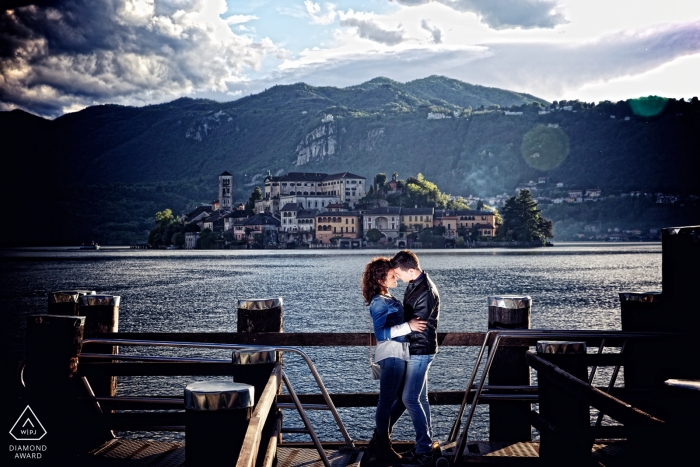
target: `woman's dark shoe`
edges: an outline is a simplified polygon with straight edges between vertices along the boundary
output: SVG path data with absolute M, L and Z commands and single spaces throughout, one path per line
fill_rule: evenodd
M 383 462 L 389 463 L 393 463 L 402 462 L 402 456 L 395 451 L 392 446 L 391 441 L 388 436 L 384 438 L 377 436 L 376 439 L 376 460 Z
M 368 453 L 371 457 L 372 456 L 376 453 L 377 449 L 376 440 L 377 435 L 376 432 L 376 428 L 373 433 L 373 435 L 371 439 L 368 443 L 366 448 Z

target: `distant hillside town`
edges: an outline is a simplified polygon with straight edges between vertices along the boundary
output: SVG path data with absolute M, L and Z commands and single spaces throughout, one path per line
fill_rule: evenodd
M 247 204 L 234 202 L 232 197 L 233 177 L 228 171 L 219 176 L 219 197 L 211 203 L 199 206 L 191 212 L 182 214 L 176 221 L 185 226 L 183 247 L 187 249 L 211 246 L 212 238 L 228 247 L 251 248 L 279 247 L 342 248 L 360 248 L 370 243 L 377 246 L 422 247 L 427 239 L 434 246 L 436 237 L 443 246 L 458 246 L 493 237 L 496 232 L 497 213 L 489 210 L 445 209 L 418 207 L 392 207 L 381 201 L 372 206 L 365 202 L 367 178 L 347 172 L 333 174 L 292 172 L 279 176 L 268 175 L 264 181 L 264 193 L 259 192 L 260 199 L 251 199 Z M 395 178 L 386 185 L 391 195 L 399 191 Z

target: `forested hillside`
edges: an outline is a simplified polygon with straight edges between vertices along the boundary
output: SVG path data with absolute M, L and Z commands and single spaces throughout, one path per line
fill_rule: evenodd
M 448 194 L 487 196 L 506 192 L 512 194 L 517 185 L 544 176 L 573 188 L 599 187 L 610 192 L 631 190 L 696 193 L 700 174 L 700 105 L 696 98 L 689 102 L 660 99 L 613 103 L 549 102 L 527 95 L 434 76 L 404 84 L 381 77 L 349 88 L 315 87 L 300 83 L 271 89 L 227 103 L 182 98 L 169 103 L 138 108 L 113 105 L 91 107 L 50 121 L 20 111 L 0 112 L 0 133 L 7 170 L 3 174 L 3 190 L 10 205 L 41 210 L 47 230 L 4 232 L 3 243 L 70 243 L 92 239 L 116 242 L 141 238 L 152 222 L 152 213 L 169 207 L 177 213 L 216 197 L 217 175 L 226 169 L 234 175 L 235 198 L 244 201 L 269 170 L 274 175 L 290 171 L 327 172 L 349 171 L 371 178 L 376 172 L 399 173 L 402 177 L 422 173 Z M 506 115 L 505 111 L 523 114 Z

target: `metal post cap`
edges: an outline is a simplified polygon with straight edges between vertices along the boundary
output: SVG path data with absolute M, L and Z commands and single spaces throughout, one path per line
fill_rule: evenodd
M 660 292 L 620 292 L 619 297 L 621 302 L 661 302 L 662 293 Z
M 675 379 L 669 379 L 664 382 L 665 387 L 671 387 L 700 392 L 700 380 Z
M 514 295 L 501 295 L 499 296 L 488 296 L 488 306 L 504 308 L 509 309 L 531 308 L 532 300 L 530 296 Z
M 201 411 L 233 410 L 253 407 L 254 403 L 254 387 L 247 384 L 222 381 L 201 381 L 188 384 L 184 390 L 185 408 L 190 410 Z
M 58 291 L 50 292 L 48 297 L 49 303 L 77 303 L 80 296 L 89 295 L 93 295 L 97 292 L 88 290 L 68 290 L 66 291 Z
M 273 363 L 277 361 L 277 353 L 274 348 L 266 347 L 262 347 L 260 348 L 255 348 L 237 349 L 232 351 L 232 363 L 238 365 L 251 365 L 267 363 Z
M 581 341 L 537 341 L 536 348 L 537 353 L 544 354 L 585 354 L 587 351 L 586 343 Z
M 283 300 L 281 296 L 277 298 L 257 299 L 244 299 L 238 300 L 238 309 L 255 310 L 264 310 L 283 306 Z
M 79 297 L 79 306 L 114 306 L 118 307 L 120 303 L 120 296 L 106 295 L 96 295 L 84 295 Z

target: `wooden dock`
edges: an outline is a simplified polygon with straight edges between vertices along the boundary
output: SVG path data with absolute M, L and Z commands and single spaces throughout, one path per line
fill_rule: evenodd
M 202 464 L 192 460 L 198 432 L 215 426 L 232 428 L 218 409 L 204 409 L 195 416 L 185 397 L 162 394 L 127 397 L 116 396 L 119 376 L 228 376 L 256 397 L 238 413 L 234 440 L 200 445 L 238 467 L 381 467 L 362 448 L 365 443 L 351 440 L 335 407 L 374 407 L 377 403 L 378 393 L 328 394 L 314 366 L 300 346 L 365 346 L 374 337 L 366 333 L 283 333 L 281 301 L 269 300 L 270 306 L 239 307 L 237 333 L 116 333 L 119 297 L 89 296 L 60 310 L 75 310 L 75 315 L 30 315 L 27 319 L 27 360 L 18 375 L 24 387 L 20 403 L 31 405 L 53 440 L 47 454 L 70 464 L 116 466 L 174 466 Z M 464 363 L 474 370 L 463 390 L 429 393 L 430 404 L 458 405 L 460 409 L 436 467 L 466 465 L 623 466 L 680 464 L 695 457 L 700 413 L 700 315 L 693 301 L 700 262 L 700 227 L 664 229 L 663 260 L 664 293 L 621 293 L 622 329 L 614 331 L 493 328 L 486 333 L 438 333 L 439 346 L 480 347 L 477 361 Z M 295 394 L 279 356 L 287 351 L 303 356 L 322 394 Z M 310 410 L 330 410 L 345 441 L 329 443 L 318 439 L 305 413 Z M 490 417 L 490 441 L 472 439 L 469 430 L 474 410 L 480 403 L 499 408 L 501 417 Z M 112 430 L 152 432 L 185 431 L 188 444 L 154 440 L 112 439 Z M 117 348 L 127 346 L 136 348 L 165 347 L 193 349 L 187 357 L 166 357 L 144 354 L 117 355 Z M 498 361 L 504 354 L 512 361 L 512 373 L 537 371 L 538 385 L 509 380 L 509 367 Z M 233 350 L 232 360 L 199 359 L 196 349 Z M 296 409 L 304 423 L 304 427 L 283 427 L 281 410 Z M 599 367 L 613 368 L 609 385 L 600 387 L 591 384 Z M 313 443 L 291 443 L 283 441 L 283 433 L 307 433 Z M 491 365 L 499 365 L 499 381 L 491 380 Z M 604 415 L 617 422 L 613 427 L 600 424 Z M 615 384 L 619 371 L 624 369 L 624 387 Z M 275 361 L 254 361 L 259 355 L 276 356 Z M 517 417 L 502 417 L 504 408 L 512 408 Z M 397 450 L 410 449 L 411 443 L 398 443 Z M 532 439 L 532 426 L 540 432 L 539 440 Z

